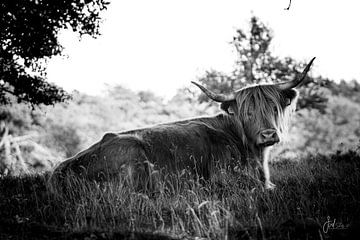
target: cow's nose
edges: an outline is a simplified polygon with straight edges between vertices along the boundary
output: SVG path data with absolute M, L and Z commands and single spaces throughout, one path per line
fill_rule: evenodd
M 276 130 L 274 129 L 265 129 L 267 130 L 263 130 L 258 134 L 257 141 L 257 145 L 262 146 L 269 146 L 274 145 L 274 144 L 279 142 L 280 140 Z
M 261 134 L 260 132 L 262 138 L 265 140 L 271 140 L 276 138 L 277 136 L 276 130 L 272 129 L 267 129 L 262 131 L 261 130 Z
M 275 129 L 267 129 L 262 131 L 261 130 L 260 135 L 259 144 L 261 145 L 270 146 L 274 144 L 279 142 L 280 139 L 279 138 Z

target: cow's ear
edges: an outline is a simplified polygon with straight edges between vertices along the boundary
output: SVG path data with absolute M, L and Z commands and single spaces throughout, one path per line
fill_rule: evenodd
M 286 106 L 291 104 L 292 101 L 293 103 L 293 100 L 297 98 L 298 94 L 298 91 L 294 89 L 287 89 L 289 90 L 284 90 L 282 93 L 286 102 L 285 103 Z
M 237 113 L 237 107 L 236 109 L 237 103 L 236 105 L 236 100 L 231 100 L 233 101 L 229 101 L 223 102 L 221 103 L 220 108 L 228 114 L 231 115 L 233 115 Z

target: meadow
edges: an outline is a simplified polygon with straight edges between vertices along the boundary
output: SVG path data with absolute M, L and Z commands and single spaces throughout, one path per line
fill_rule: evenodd
M 356 150 L 325 155 L 310 155 L 296 161 L 285 159 L 271 164 L 272 179 L 277 186 L 275 190 L 264 190 L 263 185 L 251 170 L 243 170 L 236 173 L 221 168 L 208 183 L 200 180 L 197 176 L 190 176 L 185 172 L 165 177 L 158 183 L 158 191 L 135 191 L 120 179 L 116 181 L 103 183 L 90 182 L 74 177 L 68 179 L 66 191 L 50 189 L 48 183 L 49 173 L 21 176 L 4 176 L 0 178 L 0 239 L 184 239 L 356 239 L 360 232 L 360 157 Z
M 29 137 L 18 143 L 23 163 L 19 165 L 19 158 L 13 148 L 8 160 L 15 164 L 8 166 L 4 165 L 4 149 L 0 149 L 0 239 L 349 239 L 360 235 L 360 175 L 359 171 L 360 159 L 359 142 L 360 130 L 360 109 L 357 86 L 337 85 L 339 91 L 330 95 L 326 110 L 322 113 L 313 109 L 300 109 L 294 117 L 288 140 L 275 148 L 273 154 L 275 161 L 271 166 L 272 180 L 278 187 L 272 191 L 266 191 L 254 172 L 244 169 L 235 173 L 226 169 L 218 169 L 211 181 L 205 182 L 197 176 L 191 176 L 186 172 L 165 176 L 158 182 L 156 191 L 135 191 L 127 185 L 126 179 L 105 183 L 88 182 L 74 177 L 68 178 L 66 191 L 52 191 L 48 184 L 51 169 L 59 162 L 87 147 L 102 136 L 104 132 L 125 130 L 202 115 L 211 115 L 218 110 L 218 106 L 209 106 L 205 103 L 199 104 L 195 97 L 189 96 L 182 91 L 167 103 L 150 93 L 136 93 L 121 87 L 112 88 L 110 96 L 100 97 L 75 94 L 72 101 L 35 111 L 24 105 L 1 106 L 0 114 L 11 135 Z
M 278 144 L 272 154 L 275 160 L 271 165 L 272 181 L 278 186 L 273 190 L 265 190 L 257 174 L 253 169 L 241 166 L 237 169 L 215 169 L 211 179 L 206 181 L 199 176 L 185 172 L 160 174 L 154 188 L 135 189 L 127 177 L 120 175 L 118 179 L 108 182 L 89 182 L 74 175 L 66 177 L 65 186 L 56 186 L 49 183 L 52 169 L 63 160 L 72 156 L 103 137 L 104 132 L 117 132 L 204 115 L 209 116 L 218 112 L 219 106 L 190 86 L 179 89 L 171 99 L 164 99 L 149 91 L 134 91 L 119 85 L 108 85 L 103 93 L 94 97 L 77 91 L 69 95 L 60 88 L 46 81 L 47 59 L 59 54 L 64 50 L 57 39 L 60 30 L 71 26 L 74 32 L 92 36 L 98 35 L 100 15 L 106 4 L 99 0 L 62 5 L 67 7 L 62 15 L 56 5 L 36 3 L 29 6 L 21 4 L 1 4 L 8 13 L 24 13 L 22 19 L 9 14 L 4 18 L 7 34 L 1 34 L 2 44 L 0 60 L 3 67 L 0 84 L 0 239 L 218 239 L 359 239 L 360 231 L 360 93 L 360 85 L 356 79 L 349 81 L 336 81 L 320 76 L 309 76 L 303 83 L 287 141 Z M 248 29 L 237 29 L 230 43 L 236 54 L 233 71 L 226 73 L 216 70 L 207 70 L 195 79 L 214 92 L 227 94 L 250 84 L 286 81 L 300 76 L 305 63 L 290 57 L 281 58 L 272 52 L 273 31 L 256 17 L 252 15 Z M 88 19 L 83 10 L 84 4 L 92 6 L 85 11 L 92 15 Z M 39 34 L 34 41 L 21 40 Z M 46 17 L 44 24 L 38 24 L 39 17 Z M 33 19 L 33 13 L 46 12 Z M 18 20 L 26 20 L 26 24 L 17 24 Z M 122 78 L 118 74 L 111 79 Z

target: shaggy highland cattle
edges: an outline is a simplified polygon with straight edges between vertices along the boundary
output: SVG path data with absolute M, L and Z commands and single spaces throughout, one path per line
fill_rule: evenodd
M 241 162 L 252 162 L 261 169 L 261 174 L 267 189 L 276 187 L 270 180 L 270 174 L 268 166 L 269 159 L 269 148 L 280 141 L 280 137 L 287 127 L 289 117 L 295 108 L 298 93 L 294 88 L 302 83 L 315 58 L 313 58 L 306 67 L 300 77 L 291 81 L 274 84 L 262 84 L 247 87 L 226 95 L 214 93 L 194 82 L 208 97 L 217 102 L 221 102 L 221 108 L 225 112 L 212 117 L 203 117 L 162 124 L 151 127 L 115 133 L 106 133 L 101 140 L 90 147 L 60 164 L 55 170 L 51 178 L 58 183 L 58 179 L 63 179 L 71 172 L 77 175 L 81 175 L 91 180 L 103 179 L 108 180 L 125 173 L 135 182 L 142 184 L 147 179 L 151 179 L 152 171 L 159 170 L 170 172 L 180 171 L 187 169 L 200 175 L 205 179 L 210 179 L 217 166 L 229 165 L 234 166 Z

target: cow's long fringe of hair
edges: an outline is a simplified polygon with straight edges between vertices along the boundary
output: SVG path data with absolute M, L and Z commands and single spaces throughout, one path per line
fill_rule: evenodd
M 258 85 L 243 89 L 237 96 L 238 111 L 238 115 L 239 119 L 252 119 L 252 124 L 258 124 L 257 129 L 260 129 L 260 124 L 268 123 L 270 127 L 274 127 L 278 132 L 281 139 L 286 135 L 290 122 L 290 118 L 296 107 L 296 103 L 297 99 L 292 100 L 290 105 L 283 108 L 286 102 L 284 97 L 276 86 L 272 85 Z M 252 116 L 248 116 L 250 112 Z

